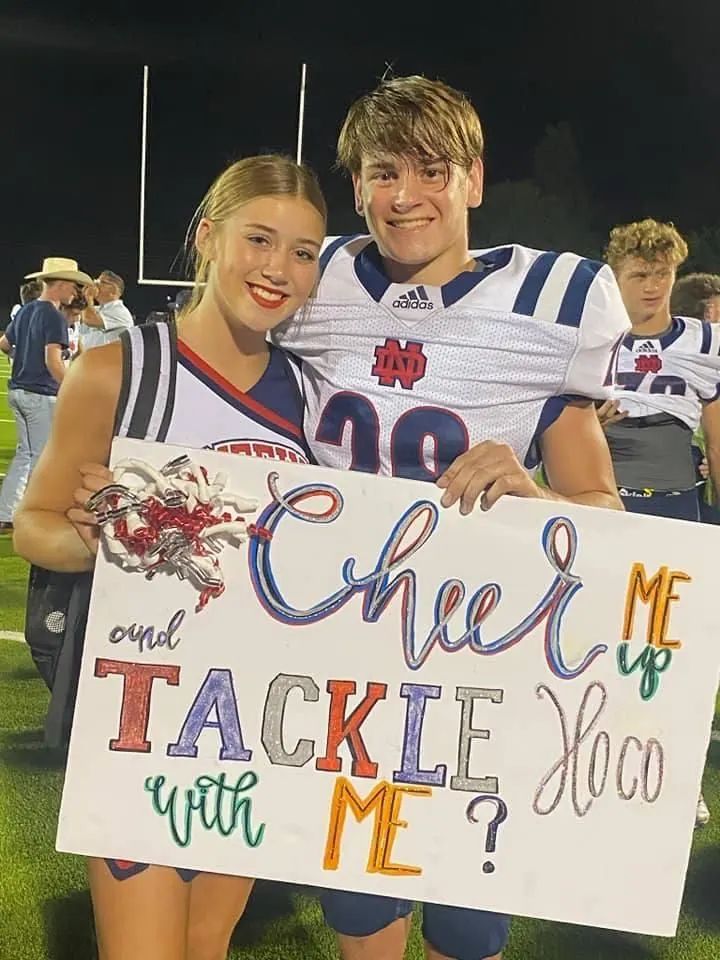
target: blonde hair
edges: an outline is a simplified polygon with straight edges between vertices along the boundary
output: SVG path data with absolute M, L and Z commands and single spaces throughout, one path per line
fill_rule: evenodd
M 484 142 L 480 120 L 469 99 L 462 93 L 440 81 L 433 81 L 421 76 L 408 76 L 384 81 L 373 91 L 361 97 L 351 105 L 340 133 L 337 146 L 337 165 L 352 174 L 360 173 L 363 156 L 387 153 L 393 156 L 408 156 L 420 161 L 440 159 L 467 169 L 483 154 Z
M 623 261 L 629 258 L 639 258 L 649 262 L 661 260 L 676 268 L 688 257 L 688 245 L 672 223 L 662 223 L 649 218 L 641 221 L 614 227 L 610 234 L 610 238 L 605 254 L 605 259 L 616 274 Z
M 208 190 L 193 216 L 186 235 L 186 247 L 194 275 L 194 285 L 191 297 L 181 310 L 180 316 L 195 309 L 200 302 L 210 269 L 210 258 L 198 250 L 194 241 L 195 230 L 200 221 L 205 218 L 219 225 L 226 221 L 243 205 L 257 198 L 271 196 L 290 196 L 307 200 L 320 214 L 325 224 L 327 217 L 327 209 L 325 200 L 317 179 L 311 170 L 294 162 L 290 157 L 269 154 L 244 158 L 235 162 L 219 175 Z

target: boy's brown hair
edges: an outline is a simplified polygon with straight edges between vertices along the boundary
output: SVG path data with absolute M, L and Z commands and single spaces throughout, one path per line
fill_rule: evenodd
M 707 306 L 712 299 L 720 296 L 720 275 L 705 273 L 693 273 L 676 280 L 671 296 L 671 312 L 676 315 L 704 319 Z
M 408 76 L 383 81 L 375 90 L 362 96 L 351 105 L 341 130 L 337 146 L 337 165 L 354 175 L 359 174 L 363 156 L 382 154 L 411 157 L 417 161 L 443 160 L 469 170 L 474 160 L 482 157 L 484 145 L 482 129 L 478 115 L 468 98 L 462 93 L 440 81 L 433 81 L 421 76 Z

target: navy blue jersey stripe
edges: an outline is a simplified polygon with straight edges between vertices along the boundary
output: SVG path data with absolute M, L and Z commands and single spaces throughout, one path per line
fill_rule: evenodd
M 525 316 L 532 316 L 538 301 L 540 293 L 555 262 L 560 255 L 553 252 L 545 252 L 538 257 L 528 271 L 515 300 L 512 311 Z
M 502 247 L 475 258 L 476 264 L 475 270 L 463 272 L 440 288 L 444 308 L 452 306 L 493 273 L 504 268 L 510 263 L 513 253 L 513 247 Z M 364 288 L 376 302 L 380 302 L 391 284 L 385 272 L 377 246 L 373 242 L 365 246 L 354 261 L 355 274 Z M 415 300 L 430 299 L 424 286 L 420 285 L 400 295 L 398 299 Z
M 669 331 L 659 338 L 660 345 L 663 350 L 675 342 L 684 333 L 686 326 L 684 319 L 681 317 L 672 317 L 671 327 L 670 327 Z
M 625 338 L 621 336 L 612 348 L 610 359 L 605 378 L 603 382 L 603 386 L 611 386 L 615 383 L 620 351 L 623 345 L 627 346 Z
M 354 258 L 354 270 L 356 276 L 363 287 L 376 302 L 381 301 L 391 282 L 384 273 L 381 257 L 374 242 L 365 246 L 359 254 Z
M 602 262 L 583 259 L 577 265 L 571 277 L 562 300 L 556 322 L 563 325 L 579 327 L 589 291 L 595 278 L 604 265 Z
M 165 440 L 171 421 L 174 407 L 177 372 L 177 329 L 175 320 L 169 320 L 168 325 L 170 356 L 170 365 L 169 378 L 167 389 L 166 406 L 156 439 L 161 442 Z
M 281 349 L 279 354 L 283 362 L 287 380 L 289 394 L 295 401 L 299 412 L 300 424 L 302 426 L 307 407 L 304 378 L 302 374 L 302 361 L 296 356 Z M 295 442 L 299 442 L 310 462 L 315 463 L 309 446 L 307 442 L 303 431 L 300 438 Z M 293 412 L 288 410 L 286 404 L 286 412 L 294 420 Z M 277 394 L 277 386 L 270 388 L 273 394 Z M 292 370 L 297 370 L 299 375 L 297 378 Z
M 711 345 L 712 335 L 711 325 L 707 322 L 702 322 L 702 339 L 700 351 L 703 354 L 709 354 Z
M 486 279 L 497 271 L 504 269 L 511 261 L 513 254 L 513 247 L 500 247 L 475 258 L 476 265 L 474 271 L 464 271 L 452 280 L 442 286 L 441 293 L 443 304 L 446 308 L 454 305 Z
M 699 397 L 703 405 L 713 403 L 720 398 L 720 384 L 718 384 L 714 393 L 714 394 L 707 398 Z
M 306 382 L 303 370 L 303 361 L 298 357 L 290 352 L 284 351 L 284 358 L 289 365 L 298 371 L 299 377 L 299 381 L 295 380 L 300 398 L 301 407 L 303 411 L 303 421 L 307 413 Z M 309 463 L 317 464 L 317 461 L 313 454 L 307 441 L 304 431 L 301 441 Z M 292 370 L 289 375 L 292 375 Z
M 542 408 L 536 429 L 525 456 L 524 465 L 527 469 L 535 469 L 542 462 L 541 449 L 541 441 L 544 433 L 560 416 L 568 405 L 577 401 L 587 401 L 587 397 L 571 394 L 553 396 L 546 401 Z

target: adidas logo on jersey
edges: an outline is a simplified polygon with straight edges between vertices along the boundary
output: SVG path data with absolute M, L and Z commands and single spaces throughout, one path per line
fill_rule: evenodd
M 642 353 L 650 353 L 657 354 L 657 345 L 651 341 L 646 341 L 641 343 L 635 348 L 635 352 Z
M 395 308 L 411 310 L 429 310 L 434 309 L 434 305 L 431 301 L 423 285 L 421 285 L 408 292 L 401 294 L 398 298 L 393 301 L 392 306 Z

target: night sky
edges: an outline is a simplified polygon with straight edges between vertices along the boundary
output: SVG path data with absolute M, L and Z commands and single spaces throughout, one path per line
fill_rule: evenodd
M 720 4 L 717 0 L 580 3 L 443 3 L 330 5 L 322 3 L 196 4 L 189 10 L 157 6 L 148 13 L 141 4 L 126 5 L 121 15 L 89 3 L 68 8 L 35 0 L 31 3 L 4 2 L 0 10 L 0 77 L 2 96 L 0 311 L 15 302 L 17 284 L 48 255 L 74 256 L 92 274 L 107 266 L 127 277 L 127 304 L 140 315 L 163 305 L 170 289 L 136 286 L 142 64 L 152 67 L 145 276 L 168 277 L 181 250 L 186 225 L 212 177 L 237 156 L 273 149 L 295 153 L 299 64 L 309 62 L 303 158 L 319 173 L 331 207 L 330 233 L 358 230 L 348 183 L 332 169 L 335 138 L 348 105 L 390 67 L 397 75 L 419 73 L 443 79 L 471 94 L 485 127 L 487 183 L 532 177 L 534 148 L 548 125 L 567 121 L 578 145 L 582 176 L 605 231 L 613 224 L 647 216 L 673 220 L 683 232 L 720 225 Z M 483 211 L 474 220 L 474 240 L 482 245 Z

